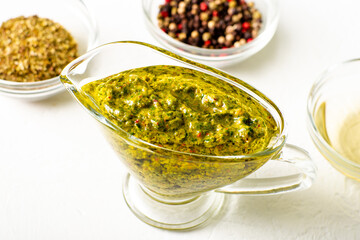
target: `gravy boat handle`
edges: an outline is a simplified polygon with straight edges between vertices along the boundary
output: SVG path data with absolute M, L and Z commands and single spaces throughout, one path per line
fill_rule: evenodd
M 296 168 L 297 173 L 276 177 L 253 177 L 251 175 L 240 180 L 234 183 L 215 190 L 214 192 L 230 194 L 253 195 L 272 195 L 305 189 L 311 186 L 316 176 L 317 168 L 307 151 L 292 144 L 285 144 L 281 152 L 270 160 L 275 165 L 286 163 Z

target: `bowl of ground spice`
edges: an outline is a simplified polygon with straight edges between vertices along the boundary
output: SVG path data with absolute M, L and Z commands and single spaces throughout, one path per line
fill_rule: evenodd
M 244 60 L 261 50 L 271 39 L 275 32 L 277 27 L 279 16 L 278 6 L 274 0 L 162 0 L 143 0 L 143 9 L 149 30 L 156 39 L 165 47 L 174 52 L 199 61 L 210 62 L 231 62 Z
M 41 0 L 29 1 L 15 0 L 8 2 L 5 6 L 0 9 L 0 94 L 24 99 L 37 100 L 51 96 L 63 90 L 62 84 L 59 80 L 59 74 L 66 65 L 80 55 L 86 52 L 95 46 L 97 39 L 97 28 L 94 20 L 81 0 L 68 0 L 62 1 L 57 4 L 52 1 Z

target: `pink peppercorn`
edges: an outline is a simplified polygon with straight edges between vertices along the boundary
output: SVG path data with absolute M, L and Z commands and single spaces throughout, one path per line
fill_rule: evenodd
M 201 2 L 200 5 L 201 12 L 202 11 L 206 11 L 208 8 L 207 4 L 205 2 Z
M 242 24 L 242 28 L 246 30 L 250 28 L 250 23 L 249 22 L 245 22 Z
M 163 18 L 168 17 L 168 12 L 166 11 L 161 11 L 161 15 Z

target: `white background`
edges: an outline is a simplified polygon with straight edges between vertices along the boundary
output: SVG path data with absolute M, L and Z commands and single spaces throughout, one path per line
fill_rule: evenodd
M 94 120 L 65 92 L 46 100 L 38 102 L 26 102 L 0 96 L 0 239 L 154 239 L 158 240 L 179 239 L 213 240 L 218 239 L 360 239 L 360 183 L 347 178 L 335 170 L 330 165 L 318 152 L 311 141 L 306 128 L 306 104 L 307 96 L 313 82 L 324 68 L 345 59 L 360 56 L 360 0 L 316 0 L 294 1 L 280 0 L 281 16 L 277 32 L 271 42 L 260 52 L 244 62 L 222 69 L 250 83 L 275 101 L 284 113 L 288 124 L 288 141 L 308 150 L 319 168 L 317 180 L 311 188 L 304 191 L 275 196 L 257 197 L 231 196 L 222 214 L 205 227 L 188 232 L 171 232 L 150 227 L 139 220 L 130 212 L 122 197 L 121 187 L 124 168 L 103 138 Z M 101 43 L 119 40 L 137 40 L 156 43 L 146 30 L 142 17 L 140 0 L 86 0 L 89 9 L 98 21 Z

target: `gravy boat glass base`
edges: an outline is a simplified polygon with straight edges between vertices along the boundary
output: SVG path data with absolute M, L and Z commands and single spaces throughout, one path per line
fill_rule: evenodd
M 123 183 L 123 196 L 128 206 L 135 215 L 144 222 L 152 226 L 164 229 L 181 230 L 187 230 L 202 226 L 218 214 L 222 207 L 225 199 L 225 194 L 219 194 L 212 191 L 196 196 L 180 199 L 167 199 L 153 192 L 140 184 L 129 174 L 127 174 Z

